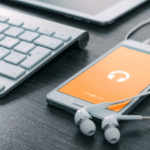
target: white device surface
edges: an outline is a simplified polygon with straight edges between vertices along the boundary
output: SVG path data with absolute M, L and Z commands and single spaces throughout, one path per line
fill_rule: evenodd
M 48 104 L 58 107 L 67 111 L 74 114 L 78 109 L 85 107 L 94 105 L 99 103 L 108 102 L 116 102 L 140 94 L 138 93 L 143 93 L 149 90 L 150 86 L 149 87 L 150 82 L 149 78 L 150 70 L 150 66 L 146 64 L 148 64 L 150 60 L 150 46 L 136 41 L 130 40 L 125 40 L 110 50 L 93 62 L 56 88 L 47 95 Z M 132 109 L 140 103 L 146 96 L 135 98 L 124 103 L 113 106 L 111 108 L 92 111 L 91 115 L 98 121 L 110 115 L 120 115 L 129 113 Z M 141 60 L 144 59 L 144 61 Z
M 63 0 L 15 0 L 10 2 L 16 2 L 32 6 L 35 6 L 40 8 L 46 10 L 57 13 L 63 15 L 72 19 L 77 19 L 75 20 L 83 21 L 87 23 L 93 23 L 101 25 L 107 25 L 112 23 L 117 19 L 128 12 L 141 5 L 149 1 L 147 0 L 108 0 L 110 1 L 102 0 L 92 0 L 94 1 L 88 0 Z

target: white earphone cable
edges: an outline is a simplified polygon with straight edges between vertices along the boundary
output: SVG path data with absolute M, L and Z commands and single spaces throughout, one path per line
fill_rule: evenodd
M 136 31 L 142 27 L 150 23 L 150 19 L 148 19 L 140 23 L 128 32 L 125 38 L 125 40 L 129 39 L 130 36 Z
M 129 98 L 119 101 L 115 102 L 111 102 L 110 105 L 113 105 L 125 102 L 134 98 L 135 98 L 148 95 L 150 94 L 150 90 L 149 92 L 143 93 Z

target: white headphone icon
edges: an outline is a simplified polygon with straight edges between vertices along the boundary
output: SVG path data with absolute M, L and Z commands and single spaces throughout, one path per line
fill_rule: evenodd
M 123 82 L 127 80 L 127 78 L 128 80 L 130 76 L 129 73 L 122 71 L 113 71 L 115 72 L 111 72 L 108 76 L 109 79 L 113 79 L 114 78 L 116 73 L 122 73 L 126 75 L 126 77 L 124 78 L 122 77 L 117 80 L 117 82 Z

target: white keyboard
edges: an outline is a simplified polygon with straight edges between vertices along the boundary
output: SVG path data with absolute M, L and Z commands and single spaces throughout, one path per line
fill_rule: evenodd
M 72 44 L 77 42 L 77 44 L 80 48 L 84 48 L 88 43 L 89 37 L 88 33 L 82 30 L 74 28 L 42 19 L 13 11 L 6 9 L 0 8 L 1 11 L 0 16 L 0 98 L 6 94 L 17 86 L 35 72 L 63 51 Z

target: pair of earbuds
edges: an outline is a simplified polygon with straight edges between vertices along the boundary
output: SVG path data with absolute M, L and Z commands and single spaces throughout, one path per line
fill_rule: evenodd
M 90 114 L 92 111 L 99 110 L 107 108 L 112 105 L 118 104 L 129 100 L 135 98 L 148 95 L 150 94 L 150 92 L 145 92 L 147 93 L 137 95 L 133 97 L 131 97 L 127 99 L 116 102 L 111 102 L 113 103 L 106 102 L 92 106 L 88 106 L 78 110 L 75 114 L 74 120 L 76 125 L 77 126 L 79 127 L 81 132 L 85 135 L 87 136 L 91 136 L 94 135 L 95 131 L 96 131 L 96 127 L 93 121 L 92 122 L 92 117 Z M 113 144 L 117 143 L 120 139 L 120 132 L 118 128 L 119 128 L 119 124 L 118 121 L 121 120 L 135 120 L 150 119 L 150 117 L 144 117 L 140 115 L 112 115 L 108 116 L 102 120 L 101 127 L 104 132 L 104 136 L 107 141 L 112 144 Z

